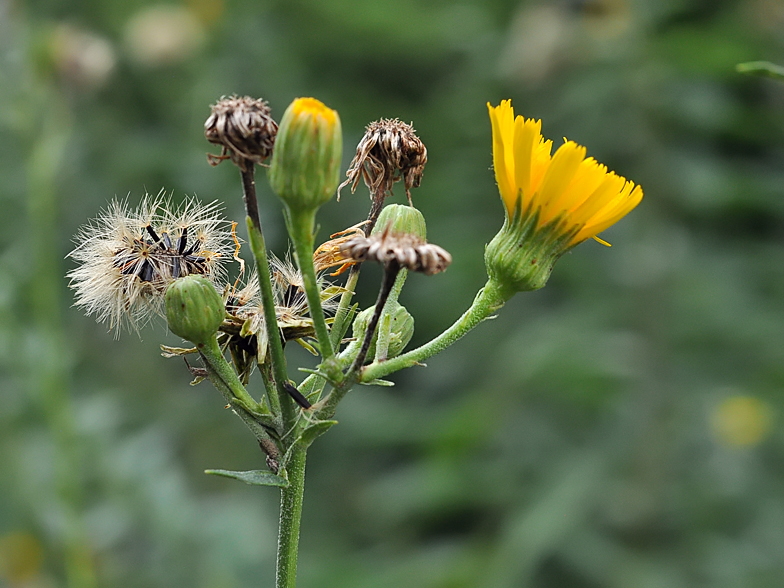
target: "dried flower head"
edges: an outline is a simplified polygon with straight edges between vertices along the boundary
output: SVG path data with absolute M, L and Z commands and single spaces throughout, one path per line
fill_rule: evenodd
M 241 170 L 246 170 L 255 163 L 262 164 L 272 153 L 278 129 L 277 123 L 271 118 L 269 105 L 262 99 L 233 96 L 229 98 L 223 98 L 211 107 L 212 112 L 205 124 L 205 136 L 209 142 L 223 146 L 220 156 L 208 155 L 208 161 L 215 166 L 229 157 Z
M 371 198 L 382 201 L 391 192 L 393 183 L 403 180 L 409 203 L 411 203 L 410 189 L 420 185 L 424 167 L 427 161 L 427 150 L 412 126 L 397 119 L 382 119 L 367 125 L 365 134 L 358 144 L 356 154 L 347 172 L 347 179 L 338 189 L 350 185 L 353 194 L 361 177 L 371 192 Z
M 375 261 L 385 266 L 396 264 L 401 268 L 432 275 L 443 271 L 451 264 L 452 258 L 448 252 L 439 246 L 428 243 L 416 235 L 404 233 L 392 233 L 388 228 L 382 232 L 373 234 L 368 237 L 355 237 L 341 246 L 341 252 L 356 262 Z
M 314 335 L 313 326 L 309 314 L 308 306 L 301 273 L 288 259 L 282 260 L 271 254 L 269 258 L 271 280 L 278 324 L 284 340 L 297 340 Z M 258 276 L 254 271 L 244 287 L 236 292 L 230 299 L 228 309 L 230 313 L 246 323 L 242 330 L 244 334 L 257 336 L 258 341 L 258 353 L 260 360 L 265 356 L 268 343 L 267 334 L 264 324 L 264 317 Z M 319 279 L 319 286 L 321 293 L 322 305 L 325 312 L 332 312 L 337 308 L 336 297 L 342 293 L 343 289 Z
M 337 276 L 356 263 L 356 262 L 342 253 L 341 246 L 348 241 L 358 236 L 364 236 L 364 232 L 362 226 L 366 225 L 368 221 L 363 222 L 331 235 L 329 240 L 321 244 L 315 251 L 313 256 L 313 260 L 316 271 L 319 272 L 333 267 L 340 266 L 338 270 L 330 274 L 330 276 Z
M 76 297 L 75 305 L 82 307 L 88 315 L 95 315 L 99 322 L 108 321 L 111 330 L 125 323 L 137 329 L 147 323 L 153 315 L 163 315 L 163 296 L 168 285 L 178 277 L 195 274 L 204 276 L 214 282 L 221 281 L 226 273 L 222 263 L 231 256 L 232 234 L 226 221 L 221 218 L 217 202 L 205 205 L 194 199 L 187 199 L 176 209 L 162 191 L 156 198 L 146 195 L 137 209 L 131 210 L 125 201 L 114 201 L 91 223 L 81 228 L 75 238 L 76 248 L 68 255 L 80 265 L 67 274 Z

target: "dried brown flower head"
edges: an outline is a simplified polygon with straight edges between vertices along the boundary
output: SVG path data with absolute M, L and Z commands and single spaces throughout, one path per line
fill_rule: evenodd
M 208 155 L 208 160 L 213 166 L 229 158 L 244 171 L 255 163 L 262 164 L 272 153 L 278 128 L 277 123 L 271 118 L 269 105 L 262 99 L 233 96 L 229 98 L 223 98 L 211 107 L 212 112 L 205 124 L 205 136 L 209 142 L 222 146 L 221 155 Z
M 319 272 L 333 267 L 340 266 L 338 270 L 329 275 L 336 276 L 342 273 L 357 262 L 344 254 L 340 249 L 343 244 L 357 236 L 364 236 L 364 232 L 362 226 L 367 224 L 368 220 L 331 235 L 329 240 L 321 244 L 315 251 L 313 256 L 313 260 L 316 271 Z
M 341 245 L 341 253 L 349 257 L 356 262 L 375 261 L 385 266 L 396 264 L 401 268 L 432 275 L 443 271 L 450 265 L 452 258 L 448 252 L 439 246 L 428 243 L 416 235 L 404 233 L 392 233 L 388 229 L 379 233 L 373 234 L 368 237 L 357 236 Z
M 382 119 L 369 124 L 363 137 L 358 145 L 356 154 L 347 172 L 347 179 L 338 189 L 350 185 L 353 194 L 361 178 L 369 188 L 373 199 L 382 201 L 391 192 L 393 183 L 403 180 L 409 202 L 411 203 L 410 188 L 419 186 L 427 159 L 427 150 L 412 126 L 397 119 Z

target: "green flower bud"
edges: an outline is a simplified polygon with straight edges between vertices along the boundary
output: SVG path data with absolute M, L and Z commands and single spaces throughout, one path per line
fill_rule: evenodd
M 284 114 L 279 127 L 268 176 L 272 188 L 288 207 L 295 211 L 316 209 L 330 199 L 338 187 L 342 149 L 342 135 L 340 119 L 337 113 L 314 98 L 297 98 L 288 108 Z
M 225 311 L 223 300 L 211 282 L 202 276 L 190 275 L 179 279 L 171 283 L 167 289 L 165 296 L 166 315 L 169 329 L 175 334 L 198 345 L 202 345 L 215 335 L 224 319 Z
M 412 206 L 393 204 L 385 207 L 381 212 L 371 234 L 376 234 L 384 231 L 389 227 L 391 233 L 396 233 L 413 234 L 426 241 L 426 225 L 424 217 L 420 211 Z
M 401 354 L 413 336 L 414 330 L 414 319 L 404 306 L 395 302 L 394 309 L 389 313 L 390 319 L 390 334 L 386 357 L 391 358 Z M 354 338 L 361 342 L 364 338 L 368 325 L 374 311 L 374 307 L 370 307 L 359 313 L 355 319 L 352 328 Z M 381 319 L 372 339 L 368 352 L 368 357 L 375 356 L 379 329 L 384 320 L 383 313 Z

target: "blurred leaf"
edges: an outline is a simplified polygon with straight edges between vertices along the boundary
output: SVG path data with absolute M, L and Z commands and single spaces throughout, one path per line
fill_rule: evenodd
M 233 471 L 219 469 L 215 470 L 205 470 L 205 474 L 219 476 L 236 479 L 250 485 L 288 487 L 289 482 L 285 479 L 268 471 L 261 470 L 241 471 Z
M 767 77 L 784 80 L 784 67 L 765 61 L 757 61 L 737 64 L 736 69 L 738 72 L 752 75 Z

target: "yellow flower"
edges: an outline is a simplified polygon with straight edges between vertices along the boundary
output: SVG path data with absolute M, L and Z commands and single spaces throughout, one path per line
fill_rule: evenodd
M 541 122 L 514 116 L 511 101 L 505 100 L 497 107 L 488 106 L 492 125 L 494 169 L 499 190 L 506 209 L 506 218 L 503 227 L 486 247 L 485 262 L 489 276 L 506 299 L 516 292 L 535 290 L 545 285 L 558 258 L 573 247 L 591 237 L 609 245 L 595 236 L 631 211 L 642 200 L 642 188 L 612 172 L 592 158 L 586 158 L 586 149 L 568 140 L 551 156 L 552 142 L 541 136 Z
M 642 200 L 642 188 L 611 171 L 591 157 L 586 158 L 586 148 L 567 140 L 551 157 L 552 141 L 541 136 L 541 121 L 515 116 L 510 100 L 505 100 L 497 107 L 488 106 L 492 125 L 493 143 L 493 164 L 500 193 L 511 220 L 519 200 L 522 214 L 538 214 L 536 229 L 555 223 L 560 224 L 560 232 L 573 233 L 567 244 L 568 249 L 596 235 L 615 223 L 632 210 Z

